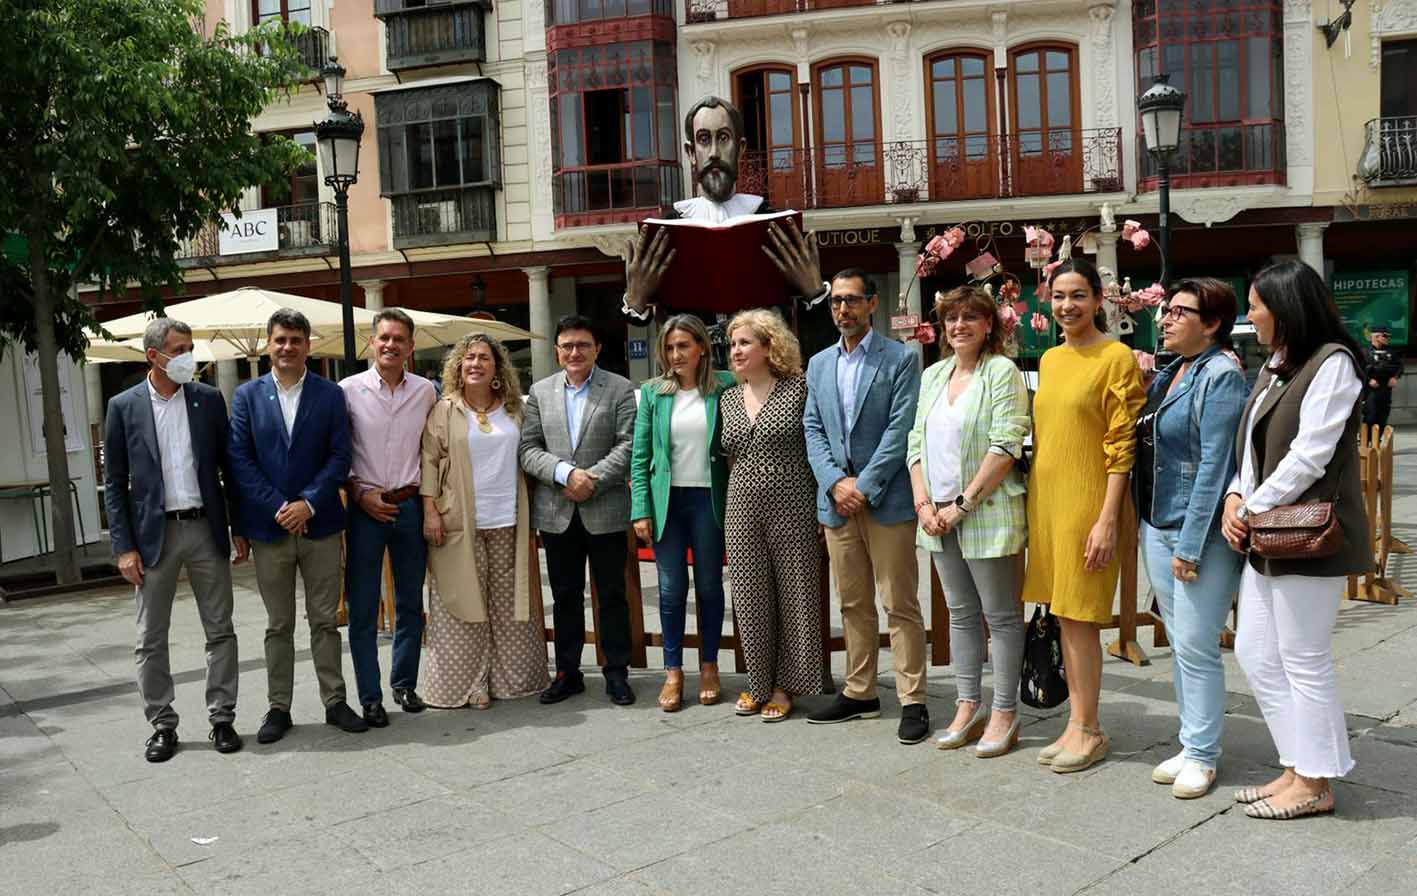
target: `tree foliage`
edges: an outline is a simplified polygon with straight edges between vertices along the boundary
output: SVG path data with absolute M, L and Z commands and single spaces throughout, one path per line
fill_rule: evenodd
M 0 330 L 33 351 L 37 348 L 36 288 L 49 292 L 57 348 L 81 358 L 93 313 L 69 295 L 73 283 L 137 284 L 151 306 L 164 285 L 180 290 L 179 246 L 226 210 L 235 209 L 247 187 L 281 183 L 306 154 L 288 140 L 266 140 L 251 130 L 250 121 L 306 74 L 287 33 L 274 24 L 234 37 L 223 22 L 202 34 L 203 0 L 0 0 L 0 147 L 0 234 L 15 233 L 42 244 L 45 272 L 34 271 L 28 257 L 0 256 Z

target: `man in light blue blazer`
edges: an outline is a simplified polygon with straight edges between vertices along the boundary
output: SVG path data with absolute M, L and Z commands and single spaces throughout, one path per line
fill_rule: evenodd
M 311 649 L 327 723 L 350 732 L 367 732 L 368 724 L 348 706 L 343 676 L 341 637 L 335 621 L 342 585 L 341 538 L 347 519 L 339 492 L 350 471 L 352 447 L 344 392 L 338 385 L 305 369 L 310 349 L 310 324 L 303 314 L 287 308 L 277 310 L 267 323 L 271 373 L 241 385 L 234 394 L 230 441 L 231 464 L 242 496 L 240 508 L 242 531 L 252 540 L 258 585 L 269 618 L 264 642 L 270 708 L 257 734 L 259 744 L 279 741 L 293 724 L 290 712 L 293 691 L 297 569 L 303 582 Z
M 840 271 L 831 282 L 831 313 L 842 340 L 812 357 L 807 370 L 809 393 L 803 417 L 808 456 L 818 483 L 818 517 L 823 529 L 840 600 L 847 653 L 847 682 L 831 705 L 809 715 L 808 723 L 827 724 L 880 716 L 876 687 L 879 632 L 875 597 L 878 591 L 886 611 L 902 714 L 897 739 L 908 744 L 923 742 L 930 730 L 926 701 L 924 620 L 919 606 L 917 561 L 914 546 L 916 518 L 905 460 L 908 435 L 915 418 L 920 382 L 919 364 L 913 350 L 871 329 L 871 319 L 879 301 L 872 277 L 857 267 Z

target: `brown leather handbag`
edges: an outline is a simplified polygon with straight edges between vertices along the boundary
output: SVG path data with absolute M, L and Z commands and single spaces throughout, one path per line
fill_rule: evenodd
M 1283 505 L 1249 517 L 1250 549 L 1262 557 L 1273 560 L 1316 559 L 1332 556 L 1343 547 L 1344 535 L 1334 511 L 1334 502 L 1307 502 L 1299 504 Z

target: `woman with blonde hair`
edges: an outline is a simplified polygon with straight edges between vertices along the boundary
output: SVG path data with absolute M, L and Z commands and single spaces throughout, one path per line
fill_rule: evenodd
M 661 375 L 642 384 L 630 465 L 632 513 L 636 534 L 641 542 L 653 545 L 659 585 L 658 592 L 666 678 L 658 700 L 661 710 L 674 713 L 682 706 L 683 676 L 683 647 L 689 584 L 688 554 L 692 551 L 695 595 L 699 614 L 700 704 L 713 705 L 720 701 L 721 689 L 717 658 L 724 614 L 723 572 L 724 541 L 723 526 L 728 469 L 716 444 L 719 428 L 719 401 L 723 390 L 733 385 L 733 375 L 712 369 L 709 333 L 700 319 L 688 314 L 669 317 L 660 330 L 657 347 Z
M 493 337 L 477 333 L 464 337 L 449 351 L 443 373 L 443 396 L 430 412 L 422 442 L 424 533 L 430 545 L 429 564 L 432 582 L 427 640 L 426 703 L 439 708 L 489 708 L 493 699 L 510 699 L 537 693 L 549 685 L 540 595 L 530 594 L 530 532 L 527 488 L 517 460 L 523 407 L 518 379 L 504 347 Z
M 720 398 L 722 446 L 729 463 L 725 526 L 734 609 L 748 671 L 749 689 L 738 698 L 735 710 L 741 716 L 760 714 L 764 722 L 781 722 L 791 713 L 794 696 L 818 691 L 822 678 L 820 591 L 821 548 L 815 509 L 816 482 L 807 459 L 803 420 L 807 392 L 798 342 L 777 313 L 758 309 L 738 313 L 728 324 L 730 363 L 738 383 Z

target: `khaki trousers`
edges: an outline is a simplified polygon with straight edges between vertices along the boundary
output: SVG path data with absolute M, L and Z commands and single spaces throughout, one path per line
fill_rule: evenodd
M 825 537 L 833 575 L 837 581 L 847 653 L 847 671 L 844 693 L 848 698 L 864 700 L 876 698 L 879 628 L 875 597 L 879 593 L 886 612 L 899 701 L 904 705 L 926 703 L 926 636 L 918 595 L 918 571 L 915 547 L 916 524 L 912 521 L 889 525 L 878 523 L 867 509 L 849 518 L 841 528 L 825 528 Z
M 277 542 L 252 542 L 259 590 L 267 611 L 268 621 L 264 644 L 268 681 L 268 700 L 271 707 L 289 711 L 293 692 L 294 668 L 294 632 L 296 621 L 296 598 L 295 577 L 298 569 L 304 585 L 306 614 L 310 632 L 310 645 L 323 705 L 328 706 L 346 699 L 342 668 L 341 638 L 336 621 L 342 581 L 340 533 L 317 539 L 290 535 Z

